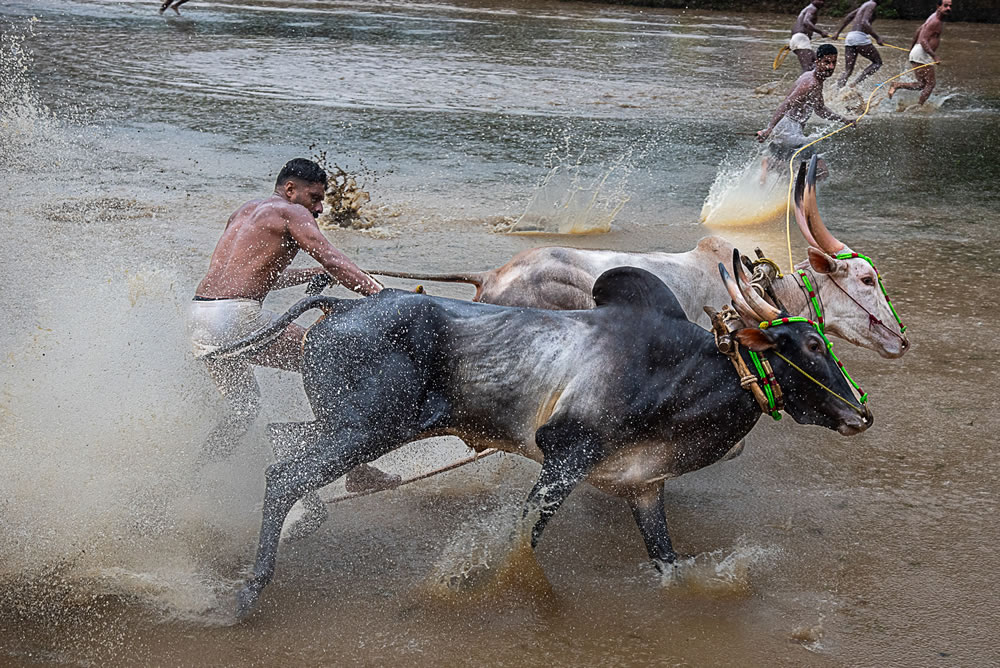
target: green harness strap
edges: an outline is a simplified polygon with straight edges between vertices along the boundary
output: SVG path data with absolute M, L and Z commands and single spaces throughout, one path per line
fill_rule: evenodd
M 758 324 L 760 329 L 766 329 L 794 322 L 804 322 L 812 326 L 825 342 L 828 351 L 846 380 L 860 395 L 858 402 L 863 405 L 867 404 L 868 396 L 853 379 L 832 349 L 833 345 L 825 335 L 821 326 L 812 320 L 804 317 L 784 317 L 779 319 Z M 781 416 L 777 409 L 769 377 L 764 368 L 765 357 L 761 354 L 748 350 L 750 357 L 753 362 L 764 388 L 768 401 L 770 413 L 773 419 L 780 420 Z M 775 350 L 778 356 L 804 376 L 841 400 L 853 407 L 852 403 L 819 381 Z

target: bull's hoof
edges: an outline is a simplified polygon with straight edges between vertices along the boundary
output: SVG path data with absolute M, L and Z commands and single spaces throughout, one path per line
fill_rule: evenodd
M 349 471 L 346 476 L 345 485 L 347 492 L 352 493 L 375 492 L 389 490 L 398 487 L 401 482 L 401 476 L 393 474 L 388 474 L 376 468 L 366 464 L 362 464 Z
M 654 559 L 652 563 L 659 574 L 662 583 L 667 584 L 679 580 L 680 576 L 680 571 L 679 566 L 675 558 L 671 558 L 669 561 L 660 559 Z
M 254 610 L 259 599 L 260 592 L 247 583 L 240 591 L 237 595 L 236 620 L 238 623 L 244 621 Z

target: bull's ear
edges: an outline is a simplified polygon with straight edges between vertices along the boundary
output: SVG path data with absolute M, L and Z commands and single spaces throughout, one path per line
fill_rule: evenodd
M 763 352 L 775 348 L 777 344 L 770 332 L 756 328 L 752 328 L 748 327 L 737 331 L 735 335 L 738 341 L 747 348 L 755 352 Z
M 812 269 L 818 273 L 825 274 L 831 274 L 836 270 L 837 264 L 837 260 L 824 252 L 811 246 L 807 250 L 809 263 Z

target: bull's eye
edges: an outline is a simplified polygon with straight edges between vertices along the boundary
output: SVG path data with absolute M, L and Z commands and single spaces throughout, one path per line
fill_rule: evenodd
M 875 280 L 870 276 L 866 276 L 861 279 L 863 284 L 867 286 L 873 287 L 875 284 Z
M 810 340 L 807 345 L 808 345 L 808 350 L 813 353 L 819 353 L 822 349 L 821 344 L 816 340 Z

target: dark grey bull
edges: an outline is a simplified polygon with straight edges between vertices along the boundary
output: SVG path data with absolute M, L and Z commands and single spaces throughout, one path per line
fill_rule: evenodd
M 437 435 L 457 435 L 478 452 L 491 446 L 541 462 L 541 473 L 525 504 L 525 513 L 538 512 L 530 537 L 535 546 L 546 523 L 582 479 L 627 500 L 651 558 L 662 569 L 676 561 L 663 508 L 663 481 L 717 462 L 749 432 L 763 413 L 726 356 L 718 351 L 712 334 L 691 323 L 671 291 L 651 273 L 627 266 L 604 272 L 593 287 L 595 310 L 555 311 L 486 305 L 389 289 L 366 299 L 306 298 L 274 324 L 275 332 L 309 309 L 321 307 L 329 314 L 309 330 L 304 341 L 303 381 L 316 421 L 282 425 L 299 435 L 298 450 L 267 468 L 261 533 L 254 572 L 239 594 L 238 616 L 246 616 L 273 575 L 282 524 L 296 500 L 332 482 L 357 465 L 371 461 L 411 441 Z M 798 423 L 819 425 L 850 436 L 870 426 L 870 413 L 858 403 L 820 335 L 807 323 L 791 323 L 762 331 L 756 325 L 779 314 L 758 297 L 730 289 L 748 327 L 737 332 L 738 341 L 753 351 L 779 353 L 848 401 L 834 396 L 775 356 L 769 356 L 785 397 L 785 409 Z M 266 332 L 220 352 L 233 355 L 268 337 Z M 752 308 L 743 299 L 758 301 Z

